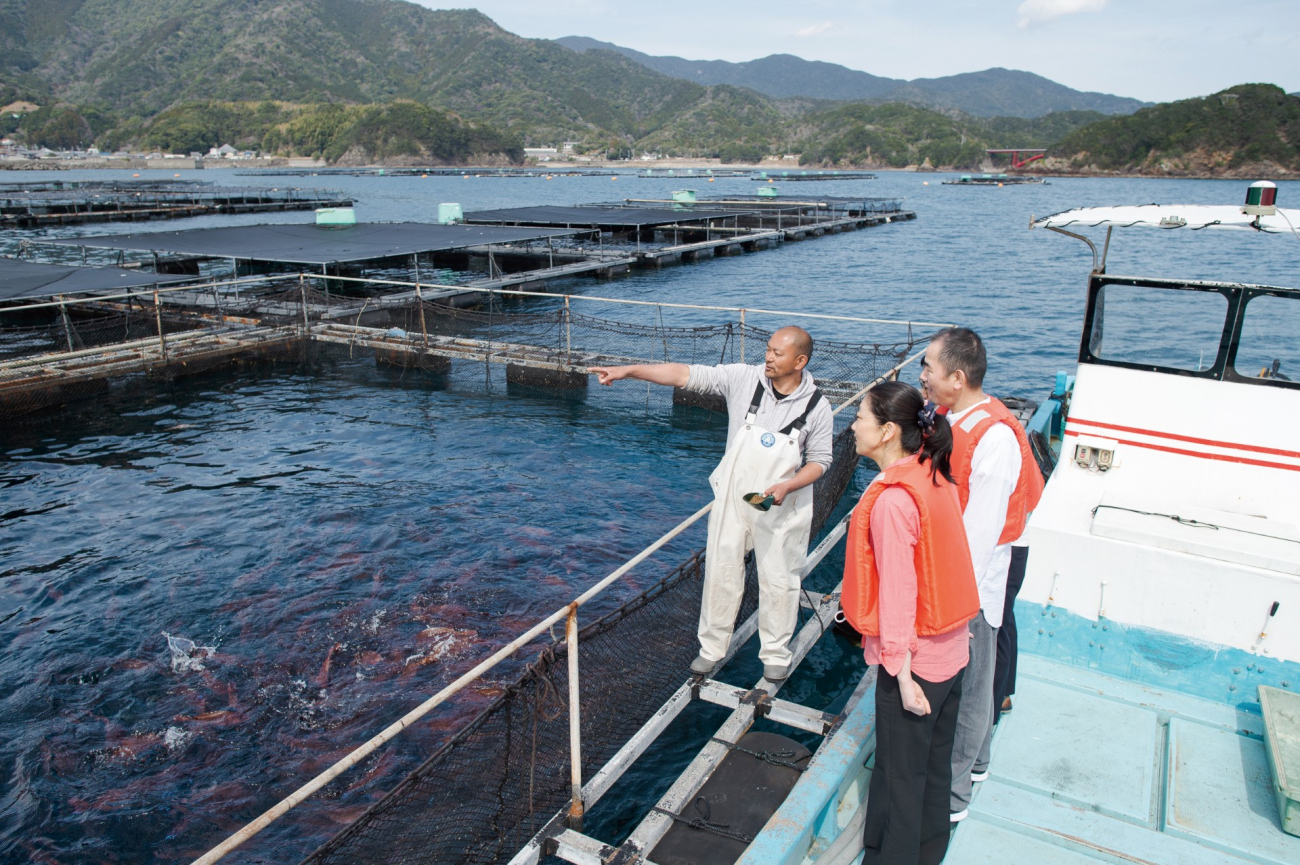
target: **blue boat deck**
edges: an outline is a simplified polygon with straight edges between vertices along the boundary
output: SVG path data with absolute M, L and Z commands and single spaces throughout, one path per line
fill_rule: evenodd
M 1014 712 L 1004 716 L 995 735 L 989 780 L 977 786 L 969 818 L 958 826 L 945 863 L 1040 863 L 1044 865 L 1086 865 L 1090 863 L 1300 863 L 1300 838 L 1282 833 L 1265 752 L 1261 715 L 1244 708 L 1161 689 L 1021 653 Z

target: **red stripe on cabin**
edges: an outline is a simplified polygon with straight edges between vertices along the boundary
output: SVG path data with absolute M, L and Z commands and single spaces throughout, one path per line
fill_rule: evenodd
M 1261 453 L 1300 459 L 1300 452 L 1200 438 L 1100 422 L 1069 417 L 1066 425 L 1084 425 L 1123 432 L 1132 433 L 1196 444 Z

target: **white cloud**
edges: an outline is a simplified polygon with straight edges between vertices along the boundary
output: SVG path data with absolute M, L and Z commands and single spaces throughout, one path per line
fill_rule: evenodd
M 797 31 L 795 35 L 801 38 L 806 38 L 822 34 L 828 31 L 833 27 L 832 22 L 828 21 L 817 24 L 808 26 Z
M 1088 12 L 1099 12 L 1106 6 L 1107 0 L 1024 0 L 1017 10 L 1019 27 L 1024 28 L 1036 24 L 1043 24 L 1065 16 Z

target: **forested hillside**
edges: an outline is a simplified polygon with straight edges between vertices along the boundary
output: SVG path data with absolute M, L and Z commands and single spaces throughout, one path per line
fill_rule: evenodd
M 871 86 L 888 86 L 905 102 L 844 102 L 798 96 L 775 98 L 744 86 L 702 84 L 661 74 L 624 55 L 604 50 L 577 52 L 555 42 L 515 37 L 475 10 L 432 10 L 401 0 L 0 0 L 0 106 L 15 106 L 0 116 L 0 131 L 25 145 L 55 148 L 145 148 L 187 153 L 226 143 L 271 154 L 313 156 L 350 164 L 373 162 L 421 163 L 519 162 L 523 146 L 575 142 L 578 153 L 627 157 L 644 152 L 751 162 L 773 154 L 799 153 L 803 163 L 828 166 L 978 168 L 988 147 L 1051 147 L 1055 170 L 1222 173 L 1258 165 L 1296 168 L 1296 100 L 1273 87 L 1250 86 L 1111 119 L 1091 111 L 1059 111 L 1036 117 L 972 115 L 1001 111 L 1008 115 L 1034 113 L 1060 96 L 1053 81 L 1005 70 L 899 83 L 877 78 Z M 808 61 L 784 56 L 776 66 L 801 75 Z M 833 84 L 843 67 L 814 63 L 815 71 Z
M 1271 84 L 1245 84 L 1209 96 L 1159 105 L 1126 117 L 1111 118 L 1083 127 L 1061 138 L 1049 149 L 1047 167 L 1056 170 L 1200 176 L 1283 176 L 1300 174 L 1300 99 Z

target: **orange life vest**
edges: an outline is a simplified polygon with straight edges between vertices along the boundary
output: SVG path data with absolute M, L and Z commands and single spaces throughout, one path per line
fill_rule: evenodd
M 917 580 L 917 605 L 915 631 L 920 636 L 931 636 L 949 631 L 968 622 L 979 612 L 980 603 L 956 487 L 938 474 L 932 482 L 930 464 L 909 460 L 894 464 L 869 485 L 853 513 L 847 538 L 846 563 L 840 605 L 849 623 L 860 633 L 879 637 L 879 578 L 870 539 L 870 513 L 879 495 L 890 486 L 900 486 L 909 493 L 919 509 L 920 535 L 913 554 Z
M 1044 489 L 1044 479 L 1030 448 L 1026 433 L 1017 419 L 1003 403 L 995 398 L 990 398 L 988 402 L 979 406 L 960 421 L 952 423 L 953 449 L 951 456 L 951 470 L 958 487 L 961 505 L 963 512 L 969 500 L 969 484 L 974 453 L 984 434 L 997 423 L 1003 423 L 1010 427 L 1015 435 L 1020 451 L 1021 463 L 1019 476 L 1009 500 L 1005 523 L 997 542 L 1000 546 L 1015 541 L 1024 531 L 1029 513 L 1037 506 Z M 973 417 L 980 417 L 967 432 L 963 427 Z

